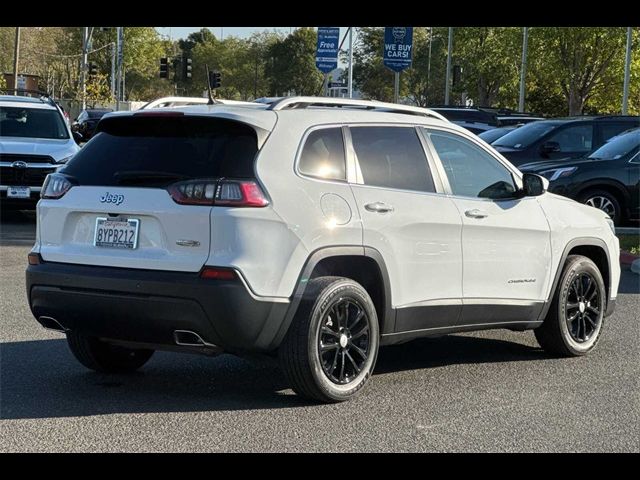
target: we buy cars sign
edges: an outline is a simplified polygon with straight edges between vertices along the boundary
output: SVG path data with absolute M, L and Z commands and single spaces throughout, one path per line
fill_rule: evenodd
M 400 72 L 405 69 L 411 66 L 412 60 L 412 43 L 413 27 L 385 27 L 383 59 L 385 66 L 396 72 Z

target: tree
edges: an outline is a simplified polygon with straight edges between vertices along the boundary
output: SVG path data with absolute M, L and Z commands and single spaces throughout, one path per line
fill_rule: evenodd
M 277 95 L 289 92 L 299 95 L 317 95 L 322 87 L 323 79 L 322 73 L 315 66 L 315 55 L 317 40 L 317 34 L 315 30 L 307 27 L 299 28 L 282 40 L 275 41 L 267 51 L 266 66 L 266 71 L 271 81 L 270 90 Z
M 383 65 L 382 51 L 384 42 L 384 28 L 376 27 L 364 27 L 358 29 L 357 41 L 354 46 L 354 67 L 353 76 L 354 82 L 365 98 L 374 99 L 382 101 L 393 101 L 394 92 L 393 81 L 393 72 Z
M 94 77 L 89 78 L 86 87 L 86 101 L 89 108 L 96 108 L 96 106 L 105 106 L 110 104 L 114 100 L 111 94 L 110 86 L 108 81 L 108 77 L 104 74 L 99 74 Z
M 578 115 L 583 113 L 590 98 L 602 88 L 610 88 L 606 80 L 612 72 L 609 68 L 618 56 L 624 55 L 625 28 L 613 27 L 542 27 L 532 29 L 531 35 L 533 42 L 538 44 L 536 51 L 539 56 L 536 69 L 531 73 L 552 83 L 557 82 L 565 99 L 569 115 Z
M 454 40 L 452 58 L 452 63 L 462 66 L 463 75 L 460 84 L 451 87 L 453 95 L 465 93 L 478 106 L 500 107 L 517 105 L 519 72 L 521 55 L 522 29 L 518 28 L 490 27 L 466 27 L 462 28 L 454 28 Z

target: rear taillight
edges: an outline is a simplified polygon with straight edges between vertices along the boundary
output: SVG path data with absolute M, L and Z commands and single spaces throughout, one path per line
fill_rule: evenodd
M 73 185 L 63 174 L 53 173 L 46 176 L 40 195 L 42 199 L 60 199 Z
M 193 205 L 213 205 L 214 196 L 217 183 L 216 179 L 201 179 L 197 180 L 192 180 L 175 183 L 169 186 L 168 190 L 174 201 L 180 204 Z
M 31 265 L 38 265 L 42 263 L 43 263 L 42 259 L 39 253 L 36 253 L 32 252 L 28 254 L 28 264 Z
M 220 180 L 217 186 L 214 204 L 217 206 L 256 207 L 263 207 L 268 205 L 268 201 L 259 185 L 254 181 L 242 181 Z
M 260 186 L 254 181 L 247 180 L 205 179 L 197 179 L 175 183 L 167 188 L 174 201 L 180 204 L 191 205 L 207 205 L 241 207 L 264 207 L 269 203 Z

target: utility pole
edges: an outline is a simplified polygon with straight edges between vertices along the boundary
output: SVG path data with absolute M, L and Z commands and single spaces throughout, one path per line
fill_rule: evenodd
M 116 75 L 117 79 L 116 86 L 116 110 L 120 110 L 120 102 L 122 98 L 123 84 L 123 45 L 124 41 L 123 30 L 124 27 L 117 27 L 117 65 L 116 69 L 117 71 Z
M 86 110 L 86 77 L 88 54 L 87 50 L 88 44 L 88 40 L 89 34 L 88 27 L 83 27 L 82 46 L 81 75 L 81 85 L 80 85 L 82 101 L 82 110 Z
M 111 80 L 110 84 L 111 98 L 115 97 L 115 85 L 116 83 L 115 74 L 116 68 L 115 70 L 116 60 L 116 47 L 115 43 L 111 43 L 111 73 L 110 80 Z
M 624 85 L 623 88 L 622 113 L 623 115 L 627 115 L 628 111 L 628 98 L 629 94 L 630 72 L 631 57 L 632 37 L 632 27 L 628 27 L 627 32 L 627 41 L 625 63 Z
M 434 27 L 429 27 L 429 42 L 428 55 L 427 76 L 427 89 L 426 100 L 428 100 L 428 92 L 430 85 L 430 77 L 431 63 L 432 45 L 433 33 L 432 28 Z
M 400 72 L 395 72 L 394 75 L 394 103 L 399 103 L 399 96 L 400 76 Z
M 445 97 L 445 105 L 449 105 L 450 81 L 452 49 L 453 29 L 452 27 L 449 27 L 448 40 L 448 46 L 446 74 Z
M 527 67 L 528 38 L 528 27 L 523 27 L 523 41 L 522 54 L 521 75 L 520 82 L 519 103 L 518 112 L 524 112 L 525 96 L 526 71 Z
M 349 71 L 348 76 L 348 98 L 353 98 L 353 27 L 349 27 L 349 44 L 348 67 Z
M 15 37 L 14 56 L 14 62 L 13 83 L 14 95 L 18 94 L 17 90 L 18 86 L 18 75 L 19 55 L 20 33 L 20 27 L 16 27 Z

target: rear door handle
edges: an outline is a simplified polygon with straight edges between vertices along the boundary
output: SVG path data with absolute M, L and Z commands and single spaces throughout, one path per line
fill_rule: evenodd
M 489 215 L 485 212 L 481 210 L 477 209 L 466 210 L 465 214 L 467 217 L 476 218 L 484 218 L 488 216 Z
M 383 213 L 391 212 L 394 210 L 393 206 L 385 204 L 386 203 L 380 202 L 372 202 L 374 203 L 369 203 L 365 205 L 365 209 L 370 212 Z

